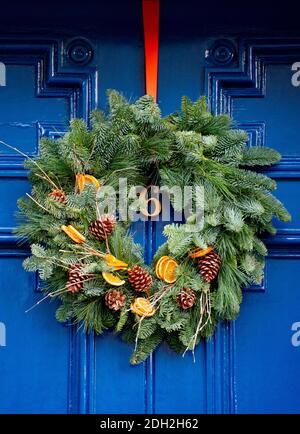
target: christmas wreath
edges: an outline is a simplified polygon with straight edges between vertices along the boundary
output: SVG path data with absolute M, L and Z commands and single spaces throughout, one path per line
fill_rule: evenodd
M 22 221 L 17 230 L 18 237 L 30 241 L 32 255 L 23 262 L 27 271 L 38 271 L 46 298 L 59 298 L 61 303 L 56 313 L 57 320 L 84 324 L 85 330 L 98 334 L 112 328 L 121 333 L 124 340 L 135 345 L 131 363 L 136 364 L 146 359 L 162 341 L 166 341 L 170 347 L 180 353 L 195 349 L 201 338 L 207 338 L 213 334 L 219 320 L 234 320 L 239 313 L 243 285 L 261 282 L 267 250 L 260 237 L 266 233 L 275 234 L 276 230 L 271 222 L 274 216 L 283 221 L 290 221 L 290 216 L 284 207 L 270 192 L 276 188 L 276 181 L 250 168 L 274 164 L 280 160 L 279 152 L 265 147 L 247 146 L 247 132 L 233 128 L 232 120 L 226 114 L 216 115 L 209 112 L 204 97 L 193 103 L 183 96 L 180 112 L 162 118 L 159 108 L 150 96 L 144 96 L 132 104 L 115 91 L 109 91 L 107 112 L 94 111 L 89 127 L 81 118 L 73 120 L 67 133 L 57 139 L 42 138 L 39 156 L 25 161 L 33 191 L 18 202 Z M 200 187 L 204 192 L 202 225 L 195 230 L 195 202 L 193 198 L 190 216 L 181 224 L 169 224 L 164 227 L 165 242 L 157 251 L 150 266 L 144 265 L 142 247 L 134 242 L 129 221 L 120 221 L 118 208 L 114 214 L 100 212 L 101 199 L 99 194 L 105 186 L 118 188 L 119 178 L 126 178 L 127 188 L 138 185 L 148 188 L 152 185 Z

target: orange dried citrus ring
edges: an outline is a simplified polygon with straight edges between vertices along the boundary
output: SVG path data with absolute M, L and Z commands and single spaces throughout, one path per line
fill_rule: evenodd
M 107 265 L 117 270 L 124 270 L 128 268 L 128 264 L 116 258 L 114 255 L 110 254 L 106 254 L 104 257 L 104 259 Z
M 169 259 L 166 263 L 164 268 L 163 275 L 162 277 L 165 282 L 171 284 L 175 282 L 176 281 L 176 277 L 175 273 L 177 266 L 178 268 L 178 263 L 173 259 Z
M 77 230 L 71 225 L 65 226 L 67 225 L 62 225 L 61 228 L 73 241 L 77 243 L 81 243 L 85 242 L 86 238 Z
M 97 191 L 101 186 L 100 182 L 93 176 L 91 175 L 81 174 L 77 174 L 76 177 L 76 188 L 81 192 L 83 191 L 86 183 L 93 183 L 95 187 Z
M 125 285 L 125 280 L 120 279 L 120 278 L 112 273 L 108 272 L 102 272 L 102 275 L 105 281 L 111 285 L 114 286 L 122 286 L 124 283 Z
M 93 183 L 97 191 L 101 186 L 100 182 L 93 176 L 91 175 L 84 175 L 84 180 L 86 184 L 86 182 Z
M 132 312 L 140 316 L 148 317 L 152 317 L 155 313 L 155 309 L 154 307 L 148 299 L 141 297 L 137 297 L 133 302 L 130 307 Z
M 188 253 L 189 257 L 194 258 L 198 258 L 206 255 L 212 251 L 213 249 L 213 247 L 207 247 L 209 248 L 205 249 L 196 248 L 192 250 Z
M 76 174 L 76 188 L 81 192 L 84 188 L 85 181 L 84 178 L 84 174 Z
M 160 263 L 158 269 L 159 275 L 161 280 L 162 278 L 163 280 L 163 276 L 165 268 L 168 262 L 169 261 L 173 259 L 169 257 L 165 257 Z
M 158 278 L 161 279 L 162 279 L 162 267 L 165 262 L 170 259 L 172 259 L 168 256 L 162 256 L 157 262 L 155 267 L 155 271 Z

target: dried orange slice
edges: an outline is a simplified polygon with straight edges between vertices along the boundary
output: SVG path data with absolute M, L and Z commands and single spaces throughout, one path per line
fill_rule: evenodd
M 166 263 L 163 272 L 163 280 L 167 283 L 173 284 L 176 280 L 176 276 L 175 273 L 177 266 L 178 268 L 178 263 L 173 259 L 169 259 Z
M 214 249 L 211 247 L 206 248 L 208 249 L 204 249 L 196 248 L 192 250 L 188 253 L 189 257 L 194 258 L 198 258 L 206 255 L 212 251 Z
M 73 241 L 79 244 L 82 243 L 84 243 L 86 239 L 82 234 L 71 225 L 65 226 L 67 225 L 62 225 L 61 228 Z
M 125 285 L 125 280 L 122 280 L 117 276 L 112 273 L 108 272 L 102 272 L 102 275 L 105 281 L 111 285 L 114 286 L 122 286 L 124 283 Z
M 77 174 L 76 177 L 76 188 L 81 192 L 83 191 L 86 183 L 93 183 L 95 187 L 97 191 L 101 186 L 100 182 L 93 176 L 91 175 L 81 174 Z
M 158 278 L 161 279 L 162 279 L 162 273 L 164 264 L 170 259 L 172 259 L 168 256 L 162 256 L 157 262 L 155 267 L 155 271 Z
M 155 313 L 155 309 L 151 303 L 148 299 L 141 297 L 137 297 L 133 302 L 130 307 L 132 312 L 140 316 L 147 317 L 152 317 Z
M 173 258 L 169 257 L 167 257 L 163 259 L 159 265 L 158 270 L 160 276 L 160 280 L 161 278 L 163 281 L 164 272 L 167 265 L 169 261 L 173 261 Z
M 93 183 L 97 191 L 101 186 L 100 182 L 94 177 L 95 176 L 90 175 L 84 175 L 84 179 L 85 183 Z
M 104 258 L 105 261 L 108 266 L 112 267 L 117 270 L 124 270 L 128 268 L 128 264 L 116 258 L 114 255 L 110 254 L 106 254 Z
M 76 187 L 79 191 L 80 192 L 84 189 L 85 181 L 85 175 L 83 174 L 77 174 L 76 177 Z

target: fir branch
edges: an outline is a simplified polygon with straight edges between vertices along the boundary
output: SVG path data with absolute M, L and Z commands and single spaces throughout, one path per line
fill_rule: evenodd
M 137 348 L 133 354 L 130 360 L 131 364 L 135 365 L 140 363 L 147 359 L 149 356 L 157 347 L 163 340 L 164 336 L 164 332 L 160 329 L 155 332 L 147 339 L 146 339 L 139 341 Z
M 240 162 L 241 166 L 267 166 L 275 164 L 279 162 L 282 156 L 275 150 L 270 148 L 264 147 L 257 147 L 253 146 L 243 150 L 242 158 Z

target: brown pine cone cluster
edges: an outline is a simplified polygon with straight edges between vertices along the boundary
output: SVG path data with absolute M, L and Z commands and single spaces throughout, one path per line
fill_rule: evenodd
M 177 305 L 181 308 L 185 310 L 190 309 L 195 304 L 196 298 L 196 294 L 192 289 L 188 288 L 182 288 L 176 299 Z
M 153 282 L 153 280 L 151 276 L 148 272 L 148 271 L 138 265 L 135 265 L 135 266 L 128 270 L 128 279 L 134 289 L 138 292 L 148 292 L 152 286 Z
M 54 189 L 49 193 L 49 197 L 51 197 L 57 201 L 61 203 L 66 203 L 66 198 L 65 194 L 62 190 L 58 189 Z
M 198 261 L 199 270 L 202 277 L 204 281 L 209 282 L 215 279 L 218 275 L 221 263 L 221 259 L 219 255 L 214 251 L 212 251 Z
M 105 295 L 105 302 L 107 307 L 112 310 L 117 311 L 119 310 L 125 305 L 126 297 L 121 291 L 115 290 L 109 290 Z
M 92 277 L 92 275 L 90 274 L 85 274 L 81 273 L 82 265 L 80 264 L 73 264 L 69 269 L 68 274 L 68 278 L 67 287 L 68 291 L 72 292 L 73 293 L 78 293 L 83 288 L 84 282 L 85 281 Z
M 89 230 L 92 235 L 101 241 L 106 239 L 113 231 L 117 223 L 115 217 L 112 215 L 103 215 L 98 219 L 90 223 Z

